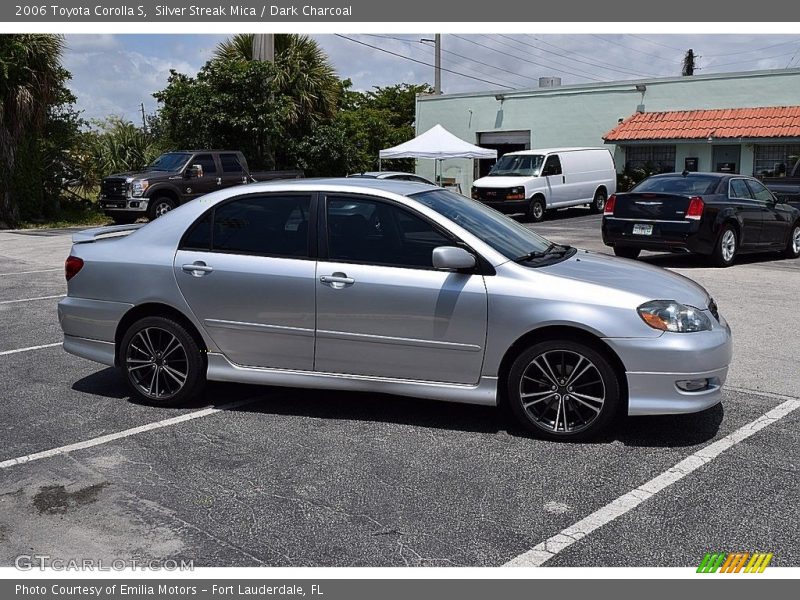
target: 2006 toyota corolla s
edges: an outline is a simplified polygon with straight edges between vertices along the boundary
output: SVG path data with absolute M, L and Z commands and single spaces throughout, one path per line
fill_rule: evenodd
M 332 179 L 263 184 L 223 190 L 186 204 L 149 224 L 95 229 L 76 234 L 66 269 L 69 293 L 58 305 L 66 352 L 120 368 L 133 393 L 148 403 L 177 406 L 197 394 L 206 380 L 379 392 L 492 406 L 505 397 L 521 422 L 533 432 L 552 439 L 580 439 L 598 433 L 620 409 L 632 415 L 691 413 L 718 404 L 731 356 L 731 332 L 706 291 L 691 280 L 656 267 L 551 243 L 513 220 L 477 202 L 434 186 L 398 181 Z

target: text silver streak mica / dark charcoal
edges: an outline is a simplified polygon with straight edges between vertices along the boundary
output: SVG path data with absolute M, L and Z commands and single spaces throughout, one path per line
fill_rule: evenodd
M 632 415 L 692 413 L 719 403 L 732 351 L 730 330 L 706 291 L 691 280 L 656 267 L 554 244 L 483 204 L 434 186 L 400 181 L 350 178 L 255 184 L 220 191 L 181 206 L 149 224 L 95 229 L 78 233 L 66 264 L 68 295 L 58 304 L 65 351 L 108 365 L 118 365 L 135 396 L 152 404 L 177 405 L 196 395 L 206 380 L 386 393 L 488 405 L 506 400 L 519 420 L 535 434 L 555 439 L 583 439 L 600 431 L 620 410 Z

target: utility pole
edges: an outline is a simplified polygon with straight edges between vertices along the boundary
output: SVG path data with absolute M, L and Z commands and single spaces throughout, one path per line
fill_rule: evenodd
M 698 68 L 696 65 L 696 59 L 699 58 L 694 52 L 693 49 L 689 49 L 684 56 L 682 72 L 682 76 L 694 76 L 694 71 Z
M 274 62 L 274 34 L 254 34 L 253 43 L 253 60 L 269 62 Z
M 434 39 L 426 38 L 419 39 L 421 43 L 434 43 L 435 53 L 434 90 L 435 95 L 441 95 L 441 34 L 435 34 Z
M 145 133 L 147 133 L 147 125 L 146 121 L 145 110 L 143 102 L 141 102 L 140 105 L 141 114 L 142 118 L 142 126 Z

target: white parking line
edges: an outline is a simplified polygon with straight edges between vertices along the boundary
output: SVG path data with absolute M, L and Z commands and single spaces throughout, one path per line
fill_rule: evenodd
M 59 271 L 63 271 L 63 268 L 50 268 L 52 269 L 33 270 L 20 272 L 16 272 L 0 273 L 0 276 L 11 275 L 33 274 L 38 273 L 50 272 Z
M 771 424 L 788 415 L 800 407 L 800 400 L 792 399 L 784 402 L 753 421 L 743 426 L 724 437 L 702 448 L 651 480 L 611 502 L 588 516 L 503 565 L 507 567 L 534 567 L 541 566 L 566 548 L 603 526 L 634 509 L 640 504 L 714 459 L 727 450 Z
M 208 408 L 188 413 L 175 417 L 132 428 L 115 433 L 104 435 L 80 442 L 7 460 L 0 462 L 0 470 L 23 464 L 96 446 L 149 431 L 212 415 L 226 410 L 230 410 L 256 401 L 257 397 L 229 403 L 215 408 Z
M 58 295 L 54 295 L 37 297 L 21 299 L 0 301 L 0 305 L 26 302 L 43 300 L 61 298 L 65 296 L 63 293 Z
M 62 345 L 62 342 L 40 345 L 12 350 L 0 351 L 0 356 L 10 355 L 25 352 L 54 347 Z

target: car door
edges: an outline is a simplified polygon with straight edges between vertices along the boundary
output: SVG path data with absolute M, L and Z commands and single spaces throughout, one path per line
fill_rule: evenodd
M 188 230 L 175 256 L 174 271 L 180 289 L 195 316 L 223 353 L 237 365 L 312 371 L 314 351 L 315 299 L 315 261 L 312 257 L 309 235 L 312 218 L 312 195 L 305 193 L 247 194 L 218 205 L 208 212 Z
M 761 246 L 771 246 L 782 248 L 786 243 L 792 221 L 791 211 L 779 204 L 773 194 L 760 182 L 754 179 L 748 179 L 747 183 L 756 201 L 760 204 L 762 211 L 762 226 L 760 236 Z
M 221 188 L 229 187 L 246 183 L 247 179 L 242 165 L 240 160 L 236 153 L 219 153 L 219 159 L 221 170 Z
M 761 245 L 761 233 L 764 217 L 764 206 L 755 199 L 751 190 L 747 184 L 745 178 L 731 178 L 728 184 L 728 200 L 733 207 L 742 226 L 742 238 L 739 245 L 744 248 L 756 248 Z
M 211 153 L 196 154 L 189 163 L 188 168 L 198 165 L 201 167 L 201 173 L 197 176 L 193 176 L 185 180 L 184 189 L 185 194 L 189 199 L 193 199 L 202 195 L 215 191 L 221 187 L 221 182 L 219 170 L 214 157 Z
M 558 155 L 553 154 L 548 156 L 542 168 L 542 176 L 546 178 L 547 196 L 547 203 L 548 207 L 556 207 L 565 202 L 565 177 L 563 173 L 560 159 Z
M 320 257 L 317 270 L 317 336 L 315 367 L 316 371 L 389 378 L 473 384 L 479 381 L 486 339 L 487 297 L 483 276 L 479 274 L 438 271 L 432 267 L 433 248 L 458 243 L 453 238 L 408 208 L 383 199 L 359 195 L 328 194 L 321 206 L 320 233 Z

